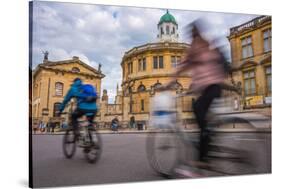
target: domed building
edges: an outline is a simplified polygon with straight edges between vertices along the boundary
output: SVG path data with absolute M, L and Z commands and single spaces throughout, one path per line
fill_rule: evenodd
M 146 44 L 134 47 L 126 52 L 125 53 L 122 59 L 121 65 L 122 69 L 122 82 L 123 108 L 123 121 L 128 121 L 133 116 L 138 124 L 148 126 L 148 122 L 150 115 L 150 105 L 151 100 L 157 92 L 157 88 L 170 82 L 174 75 L 175 70 L 188 51 L 190 45 L 179 41 L 178 24 L 173 15 L 167 11 L 160 19 L 157 26 L 158 30 L 157 38 L 157 42 Z M 183 120 L 187 120 L 192 118 L 191 106 L 192 102 L 192 97 L 185 97 L 177 100 L 176 106 Z M 188 89 L 191 81 L 191 78 L 187 75 L 181 75 L 178 79 L 172 91 L 174 93 L 179 93 Z M 166 102 L 158 102 L 162 104 Z

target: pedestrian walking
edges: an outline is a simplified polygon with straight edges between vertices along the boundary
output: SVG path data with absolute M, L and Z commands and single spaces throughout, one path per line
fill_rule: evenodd
M 118 127 L 119 121 L 117 117 L 117 116 L 112 120 L 111 124 L 112 130 L 117 132 L 118 131 Z
M 34 123 L 36 124 L 33 124 L 33 132 L 35 135 L 38 128 L 38 124 Z
M 135 118 L 136 117 L 132 116 L 130 118 L 130 128 L 132 129 L 136 128 L 136 125 Z

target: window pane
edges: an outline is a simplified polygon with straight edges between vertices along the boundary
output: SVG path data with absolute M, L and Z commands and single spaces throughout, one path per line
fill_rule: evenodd
M 267 86 L 268 92 L 271 92 L 271 88 L 272 86 L 271 85 L 272 79 L 271 75 L 268 75 L 267 78 Z
M 247 44 L 251 44 L 251 40 L 252 41 L 250 36 L 249 38 L 248 36 L 247 40 Z
M 269 50 L 269 39 L 265 39 L 264 42 L 264 52 L 268 52 Z
M 242 39 L 241 43 L 243 47 L 246 43 L 246 39 Z
M 253 56 L 253 50 L 251 45 L 249 45 L 248 48 L 248 56 L 246 57 L 250 57 Z
M 248 94 L 249 88 L 249 80 L 245 80 L 244 84 L 245 94 L 248 95 L 249 93 Z
M 166 26 L 166 34 L 169 34 L 170 33 L 170 29 L 169 26 Z
M 246 58 L 247 56 L 247 47 L 243 47 L 242 50 L 242 58 Z
M 141 67 L 142 66 L 141 63 L 141 59 L 139 59 L 138 62 L 138 70 L 141 71 L 142 70 Z
M 271 74 L 271 67 L 267 67 L 266 70 L 266 74 Z
M 164 66 L 163 60 L 163 56 L 159 56 L 159 68 L 163 68 Z
M 177 57 L 173 56 L 172 55 L 171 60 L 172 67 L 176 67 L 176 58 Z
M 53 115 L 54 117 L 58 117 L 59 115 L 59 111 L 61 103 L 55 103 L 54 106 Z
M 63 94 L 63 84 L 58 82 L 58 83 L 55 84 L 55 95 L 58 96 L 62 96 Z
M 153 58 L 153 68 L 156 69 L 158 68 L 158 59 L 155 55 Z
M 142 98 L 141 103 L 141 111 L 144 111 L 144 100 Z
M 252 78 L 255 76 L 255 72 L 254 71 L 250 71 L 252 72 L 249 72 L 249 77 Z
M 250 82 L 251 80 L 251 94 L 254 94 L 256 90 L 255 87 L 255 79 L 251 79 Z
M 141 70 L 145 71 L 146 69 L 146 58 L 143 58 L 143 69 Z
M 181 62 L 181 57 L 179 56 L 177 56 L 177 64 Z

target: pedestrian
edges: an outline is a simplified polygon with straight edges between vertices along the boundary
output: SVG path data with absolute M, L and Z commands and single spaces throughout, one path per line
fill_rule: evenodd
M 54 128 L 55 130 L 56 124 L 53 122 L 51 122 L 50 124 L 52 131 L 51 129 L 51 133 L 54 133 Z
M 133 129 L 136 127 L 135 117 L 133 116 L 131 116 L 130 119 L 130 128 Z
M 45 132 L 45 128 L 46 126 L 43 121 L 40 121 L 39 125 L 39 129 L 41 133 L 44 133 Z
M 35 135 L 38 128 L 38 126 L 35 122 L 35 124 L 33 124 L 33 132 Z
M 117 116 L 112 120 L 111 124 L 112 128 L 112 130 L 117 132 L 118 131 L 118 127 L 119 121 L 117 117 Z
M 49 133 L 50 131 L 50 122 L 51 121 L 47 122 L 46 127 L 46 132 Z

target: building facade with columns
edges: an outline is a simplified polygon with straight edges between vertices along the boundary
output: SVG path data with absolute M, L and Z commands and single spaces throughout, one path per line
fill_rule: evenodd
M 101 73 L 100 67 L 98 70 L 90 66 L 83 62 L 77 57 L 74 56 L 71 60 L 55 61 L 49 61 L 45 56 L 43 63 L 39 64 L 32 72 L 32 114 L 33 124 L 39 123 L 37 121 L 49 122 L 53 122 L 60 125 L 64 118 L 58 117 L 58 109 L 71 85 L 74 79 L 78 77 L 82 79 L 84 83 L 92 84 L 96 88 L 99 95 L 101 91 L 101 79 L 106 76 Z M 75 104 L 72 100 L 66 109 L 73 109 Z
M 103 124 L 110 122 L 114 117 L 118 117 L 124 127 L 128 126 L 131 118 L 134 117 L 136 124 L 148 127 L 151 111 L 151 99 L 158 93 L 157 88 L 168 83 L 173 79 L 175 70 L 181 61 L 187 54 L 190 45 L 179 41 L 178 29 L 178 25 L 173 15 L 167 11 L 160 19 L 157 25 L 158 31 L 156 38 L 158 42 L 149 43 L 134 47 L 125 52 L 121 61 L 122 79 L 121 88 L 117 87 L 117 95 L 113 104 L 109 104 L 106 90 L 103 91 L 103 95 L 101 99 L 101 116 L 99 121 Z M 188 120 L 193 119 L 192 108 L 192 97 L 182 97 L 175 102 L 178 110 L 183 120 Z M 184 74 L 177 78 L 177 80 L 171 93 L 179 93 L 188 90 L 191 80 L 190 75 Z
M 232 73 L 233 83 L 241 88 L 242 95 L 239 97 L 241 105 L 244 109 L 260 108 L 264 108 L 271 107 L 272 82 L 271 63 L 271 56 L 272 52 L 271 45 L 272 40 L 271 31 L 271 16 L 261 16 L 235 27 L 230 28 L 230 34 L 228 38 L 230 42 L 231 49 L 232 65 Z

